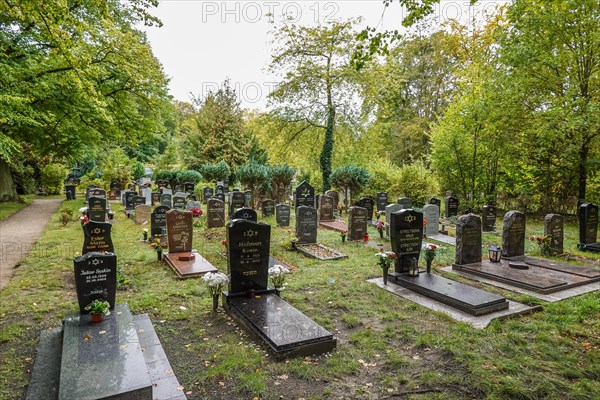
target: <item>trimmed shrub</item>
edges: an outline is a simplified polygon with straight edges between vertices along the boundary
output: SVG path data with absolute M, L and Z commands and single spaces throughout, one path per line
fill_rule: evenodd
M 46 193 L 53 195 L 60 194 L 62 189 L 64 180 L 67 174 L 67 169 L 63 165 L 59 164 L 48 164 L 41 169 L 41 183 L 45 188 Z
M 332 185 L 345 193 L 347 193 L 349 197 L 346 206 L 352 204 L 352 197 L 358 195 L 367 185 L 370 179 L 370 174 L 365 167 L 353 165 L 347 165 L 336 168 L 331 175 L 331 181 Z
M 176 173 L 176 180 L 177 184 L 182 185 L 187 182 L 193 183 L 195 185 L 202 180 L 202 176 L 200 172 L 193 170 L 181 170 Z
M 205 164 L 200 167 L 200 172 L 205 180 L 212 183 L 223 180 L 231 175 L 231 169 L 229 165 L 224 161 L 220 161 L 219 163 L 213 164 Z
M 271 167 L 271 190 L 274 197 L 277 203 L 282 203 L 285 199 L 289 188 L 296 172 L 296 169 L 290 166 L 286 165 L 279 165 Z

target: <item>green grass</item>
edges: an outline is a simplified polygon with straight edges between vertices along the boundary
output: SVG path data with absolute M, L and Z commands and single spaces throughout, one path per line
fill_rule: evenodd
M 143 227 L 125 218 L 118 203 L 111 203 L 116 212 L 113 237 L 122 271 L 133 283 L 129 289 L 117 292 L 118 302 L 127 302 L 134 313 L 149 313 L 174 370 L 190 399 L 278 399 L 280 395 L 287 398 L 326 399 L 350 398 L 373 399 L 413 392 L 396 398 L 425 399 L 600 399 L 600 293 L 596 292 L 556 303 L 549 303 L 486 285 L 481 287 L 517 301 L 543 305 L 543 311 L 509 320 L 495 321 L 486 329 L 477 330 L 380 289 L 366 280 L 380 275 L 373 249 L 358 243 L 341 244 L 338 233 L 319 230 L 319 242 L 349 254 L 349 259 L 326 262 L 306 258 L 298 253 L 285 250 L 281 243 L 294 229 L 272 227 L 271 253 L 295 268 L 282 295 L 290 303 L 328 329 L 339 339 L 333 354 L 274 362 L 257 342 L 248 338 L 225 313 L 210 314 L 211 300 L 200 279 L 178 280 L 169 268 L 155 261 L 155 253 L 141 239 Z M 39 331 L 59 325 L 65 313 L 77 306 L 71 261 L 80 250 L 83 238 L 79 223 L 75 220 L 63 228 L 58 220 L 59 210 L 31 254 L 18 269 L 11 283 L 1 292 L 0 313 L 0 399 L 23 398 L 26 390 Z M 226 229 L 195 228 L 194 247 L 221 271 L 227 271 L 226 261 L 219 253 Z M 599 261 L 598 256 L 576 251 L 577 225 L 567 223 L 565 249 L 578 261 Z M 448 245 L 434 262 L 434 269 L 447 265 L 454 259 L 454 249 Z M 542 221 L 530 218 L 526 235 L 540 234 L 543 228 Z M 484 245 L 500 243 L 500 236 L 484 234 Z M 82 200 L 64 201 L 62 207 L 80 208 Z M 527 240 L 527 251 L 536 255 L 537 247 Z M 274 217 L 265 220 L 274 225 Z M 374 228 L 369 234 L 378 237 Z
M 30 201 L 24 200 L 20 202 L 0 202 L 0 221 L 5 219 L 12 215 L 23 208 L 30 204 Z

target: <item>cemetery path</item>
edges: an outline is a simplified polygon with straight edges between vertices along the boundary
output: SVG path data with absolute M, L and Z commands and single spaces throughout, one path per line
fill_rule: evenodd
M 22 259 L 27 256 L 32 247 L 37 241 L 41 235 L 51 217 L 56 211 L 63 199 L 34 199 L 32 203 L 3 221 L 0 221 L 0 290 L 2 290 L 9 282 L 15 272 L 15 268 L 19 266 Z

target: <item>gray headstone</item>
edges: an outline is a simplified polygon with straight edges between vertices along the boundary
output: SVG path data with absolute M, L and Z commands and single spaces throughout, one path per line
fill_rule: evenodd
M 339 202 L 339 197 L 340 197 L 338 192 L 334 190 L 326 190 L 324 194 L 332 198 L 333 198 L 333 204 L 334 212 L 337 210 Z
M 403 208 L 400 205 L 396 204 L 388 204 L 385 209 L 386 222 L 389 224 L 391 223 L 391 214 L 395 212 L 399 211 Z
M 361 207 L 350 207 L 348 211 L 348 241 L 354 241 L 363 240 L 367 231 L 368 209 Z
M 397 255 L 395 270 L 396 273 L 404 273 L 409 271 L 412 260 L 415 259 L 418 261 L 422 245 L 423 227 L 423 214 L 411 209 L 403 209 L 391 214 L 390 234 L 390 238 L 392 249 Z
M 593 203 L 584 203 L 580 205 L 578 212 L 579 222 L 579 242 L 586 244 L 597 243 L 598 219 L 598 206 Z
M 212 197 L 214 192 L 212 188 L 208 187 L 204 187 L 203 190 L 203 200 L 204 204 L 207 204 L 208 200 Z
M 426 236 L 431 236 L 439 234 L 439 206 L 432 204 L 426 204 L 423 208 L 424 219 L 428 222 L 425 226 L 425 232 Z
M 162 205 L 155 208 L 151 215 L 150 222 L 151 220 L 151 236 L 154 237 L 157 235 L 162 235 L 163 228 L 166 228 L 166 214 L 170 209 L 170 207 Z
M 282 226 L 282 227 L 291 225 L 290 224 L 291 212 L 291 208 L 289 205 L 285 204 L 279 204 L 275 206 L 276 214 L 276 221 L 278 226 Z
M 295 192 L 295 204 L 296 208 L 301 207 L 299 206 L 315 207 L 315 192 L 314 187 L 307 182 L 303 181 L 296 187 Z
M 506 257 L 510 257 L 523 256 L 525 247 L 525 238 L 526 218 L 525 214 L 519 211 L 510 211 L 505 214 L 503 222 L 502 243 L 502 255 Z
M 245 192 L 244 190 L 245 198 L 245 207 L 252 207 L 253 198 L 253 194 L 251 190 L 246 190 Z
M 456 245 L 455 262 L 460 265 L 481 262 L 482 256 L 482 238 L 481 221 L 480 217 L 474 214 L 459 216 L 456 227 Z
M 152 204 L 152 190 L 149 188 L 143 188 L 142 191 L 142 196 L 146 198 L 145 204 L 150 205 Z
M 482 209 L 482 226 L 483 232 L 494 232 L 496 229 L 496 223 L 497 211 L 495 206 L 489 205 L 484 205 Z
M 385 208 L 388 204 L 388 193 L 386 192 L 377 192 L 376 197 L 377 211 L 385 211 Z
M 228 274 L 230 275 L 229 294 L 245 293 L 251 290 L 260 291 L 268 289 L 268 273 L 270 253 L 270 242 L 271 226 L 264 223 L 257 223 L 252 221 L 241 219 L 237 219 L 228 223 L 226 228 L 229 253 L 228 260 Z
M 447 196 L 446 199 L 445 216 L 448 217 L 456 216 L 458 215 L 459 203 L 459 199 L 453 196 Z
M 558 255 L 563 254 L 564 250 L 564 219 L 561 215 L 555 214 L 549 214 L 545 216 L 544 223 L 544 236 L 551 235 L 550 255 Z
M 160 203 L 163 207 L 164 206 L 171 208 L 172 206 L 172 195 L 163 193 L 160 197 Z
M 320 221 L 334 221 L 335 217 L 334 216 L 334 199 L 327 195 L 322 195 L 319 199 L 320 203 L 319 210 L 319 217 Z
M 106 220 L 106 198 L 91 196 L 88 200 L 88 212 L 89 220 L 103 222 Z
M 225 226 L 225 203 L 217 198 L 209 198 L 207 204 L 207 224 L 208 228 L 212 228 L 221 227 Z
M 298 243 L 302 244 L 307 243 L 317 243 L 317 230 L 318 226 L 317 215 L 317 211 L 315 208 L 306 206 L 300 206 L 296 208 L 296 236 L 298 239 Z
M 114 248 L 111 236 L 111 230 L 112 226 L 110 223 L 104 222 L 89 221 L 83 225 L 84 237 L 84 242 L 82 252 L 83 255 L 89 252 L 114 252 Z
M 115 254 L 111 253 L 105 253 L 91 252 L 74 259 L 74 269 L 77 297 L 81 314 L 86 313 L 85 307 L 94 300 L 103 300 L 108 302 L 111 308 L 115 307 L 117 266 L 117 258 Z
M 187 202 L 185 207 L 188 211 L 193 208 L 201 209 L 201 202 L 192 200 Z
M 136 224 L 143 224 L 150 221 L 151 213 L 151 206 L 147 205 L 138 205 L 135 209 L 135 218 Z
M 401 209 L 408 209 L 412 208 L 412 204 L 413 202 L 411 198 L 405 197 L 399 197 L 397 200 L 398 205 L 402 206 L 401 207 Z
M 190 252 L 192 251 L 193 230 L 193 216 L 191 212 L 172 209 L 166 213 L 167 225 L 167 234 L 169 253 Z
M 257 215 L 256 211 L 248 207 L 243 207 L 241 208 L 236 210 L 233 215 L 231 219 L 243 219 L 255 222 L 257 222 Z
M 163 188 L 162 192 L 163 196 L 164 194 L 168 194 L 172 196 L 173 194 L 173 190 L 169 188 L 165 188 L 167 187 Z

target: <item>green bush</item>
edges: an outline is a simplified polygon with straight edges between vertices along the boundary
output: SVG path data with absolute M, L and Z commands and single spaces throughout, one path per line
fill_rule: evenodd
M 394 176 L 389 191 L 399 196 L 410 197 L 415 204 L 426 204 L 429 196 L 439 193 L 440 189 L 439 184 L 434 174 L 426 167 L 422 161 L 417 161 L 412 164 L 408 164 L 398 168 L 398 172 Z
M 62 189 L 64 180 L 67 174 L 67 169 L 63 165 L 59 164 L 48 164 L 41 169 L 41 183 L 45 188 L 46 193 L 51 195 L 60 194 Z
M 367 169 L 361 166 L 351 165 L 345 165 L 335 169 L 331 175 L 331 181 L 332 185 L 344 193 L 348 193 L 348 202 L 346 206 L 352 204 L 352 198 L 360 193 L 366 186 L 371 178 Z
M 122 188 L 126 188 L 129 183 L 131 183 L 134 177 L 132 162 L 123 149 L 117 147 L 109 148 L 105 158 L 101 162 L 99 167 L 103 173 L 102 178 L 103 184 L 98 186 L 109 188 L 112 182 L 119 182 Z M 95 169 L 89 172 L 94 173 Z
M 236 171 L 237 176 L 242 185 L 251 190 L 253 194 L 253 205 L 256 205 L 261 194 L 269 190 L 271 178 L 271 172 L 270 167 L 251 161 L 249 163 L 239 166 Z
M 59 219 L 63 226 L 66 226 L 73 218 L 74 210 L 68 207 L 65 207 L 61 209 L 61 213 L 60 214 Z
M 202 180 L 202 176 L 200 172 L 193 170 L 181 170 L 176 173 L 176 182 L 178 185 L 182 185 L 187 182 L 191 182 L 195 185 Z
M 133 178 L 137 180 L 138 179 L 144 177 L 145 172 L 145 168 L 143 163 L 137 161 L 132 165 L 132 170 Z
M 223 180 L 231 175 L 231 169 L 229 165 L 224 161 L 220 161 L 219 163 L 211 164 L 205 164 L 200 167 L 200 172 L 205 180 L 212 183 Z
M 285 199 L 290 185 L 296 172 L 296 169 L 288 165 L 277 165 L 272 167 L 271 168 L 271 191 L 273 196 L 278 203 L 282 203 Z
M 176 175 L 178 171 L 164 170 L 160 170 L 155 173 L 155 179 L 156 181 L 160 180 L 164 180 L 168 182 L 172 186 L 175 184 L 176 180 Z

